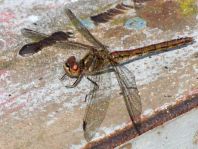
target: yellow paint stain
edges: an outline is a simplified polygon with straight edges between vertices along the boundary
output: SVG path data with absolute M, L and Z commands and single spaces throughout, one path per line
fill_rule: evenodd
M 127 19 L 128 18 L 117 18 L 111 21 L 112 26 L 113 25 L 119 25 L 124 23 Z
M 186 15 L 192 15 L 197 13 L 198 12 L 198 8 L 196 4 L 196 1 L 198 0 L 177 0 L 180 6 L 180 8 L 183 14 Z

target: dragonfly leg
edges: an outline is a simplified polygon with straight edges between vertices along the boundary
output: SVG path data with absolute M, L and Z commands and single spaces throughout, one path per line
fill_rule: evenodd
M 99 85 L 94 81 L 90 78 L 88 76 L 87 78 L 94 86 L 93 90 L 92 90 L 87 94 L 85 98 L 85 103 L 87 100 L 88 96 L 92 95 L 93 93 L 94 92 L 99 89 Z
M 64 78 L 68 75 L 64 74 L 59 80 L 62 80 L 60 81 L 64 80 Z
M 73 88 L 77 86 L 81 80 L 82 78 L 82 76 L 79 76 L 76 80 L 72 85 L 67 85 L 64 87 L 69 88 Z
M 99 85 L 94 81 L 88 77 L 87 78 L 90 82 L 94 84 L 94 90 L 96 87 L 96 90 L 99 89 Z

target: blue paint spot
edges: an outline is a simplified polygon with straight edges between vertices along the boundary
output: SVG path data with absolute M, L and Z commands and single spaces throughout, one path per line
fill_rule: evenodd
M 124 27 L 127 29 L 132 30 L 132 29 L 136 30 L 140 30 L 145 28 L 146 26 L 146 21 L 138 17 L 134 17 L 136 18 L 129 19 L 125 22 Z
M 94 23 L 89 19 L 83 19 L 81 20 L 80 20 L 83 25 L 87 28 L 90 29 L 94 29 L 95 27 Z

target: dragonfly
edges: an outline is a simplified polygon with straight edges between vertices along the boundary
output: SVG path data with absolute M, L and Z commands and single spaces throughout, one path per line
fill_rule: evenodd
M 142 56 L 154 52 L 162 51 L 166 51 L 187 45 L 193 42 L 193 37 L 186 37 L 174 39 L 167 41 L 146 46 L 134 49 L 129 50 L 117 51 L 110 52 L 111 50 L 105 45 L 101 43 L 98 39 L 94 37 L 91 33 L 81 22 L 69 8 L 65 8 L 65 13 L 68 17 L 71 22 L 76 29 L 86 40 L 93 45 L 89 45 L 77 42 L 71 40 L 73 32 L 56 32 L 50 35 L 43 34 L 29 29 L 23 29 L 22 32 L 25 37 L 41 39 L 37 42 L 27 44 L 20 49 L 19 55 L 24 56 L 33 55 L 47 46 L 57 46 L 66 49 L 68 48 L 84 50 L 88 50 L 87 54 L 81 59 L 77 60 L 75 56 L 71 56 L 64 62 L 63 68 L 65 73 L 60 80 L 64 80 L 67 76 L 68 77 L 76 79 L 74 83 L 64 86 L 67 88 L 75 88 L 79 84 L 83 77 L 85 77 L 89 80 L 91 85 L 90 92 L 86 95 L 85 99 L 87 103 L 83 120 L 83 126 L 84 136 L 87 141 L 92 140 L 103 121 L 105 117 L 112 95 L 111 94 L 111 71 L 115 74 L 122 95 L 131 121 L 134 127 L 134 132 L 138 135 L 142 135 L 141 128 L 141 121 L 142 105 L 141 100 L 133 72 L 129 70 L 126 66 L 122 65 L 122 62 L 131 58 L 135 56 Z

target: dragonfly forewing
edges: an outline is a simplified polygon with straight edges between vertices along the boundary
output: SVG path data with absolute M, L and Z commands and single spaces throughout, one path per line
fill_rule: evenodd
M 65 12 L 68 17 L 74 26 L 79 32 L 81 35 L 85 37 L 87 41 L 88 41 L 98 48 L 103 49 L 106 47 L 92 35 L 89 31 L 80 21 L 73 13 L 70 9 L 66 8 L 65 7 Z
M 39 41 L 45 38 L 49 37 L 49 35 L 42 33 L 29 29 L 24 28 L 20 30 L 22 31 L 21 32 L 23 36 L 31 39 L 35 41 Z
M 82 44 L 77 42 L 71 41 L 59 41 L 61 42 L 56 42 L 58 43 L 54 44 L 55 47 L 65 49 L 80 50 L 90 50 L 88 51 L 95 49 L 96 49 L 96 47 L 88 45 Z
M 88 105 L 87 105 L 84 118 L 83 123 L 84 136 L 87 141 L 90 141 L 95 135 L 97 131 L 104 119 L 109 105 L 111 94 L 111 78 L 110 73 L 103 73 L 103 74 L 92 76 L 90 77 L 91 81 L 92 89 L 88 95 L 87 94 L 86 100 L 88 103 Z

